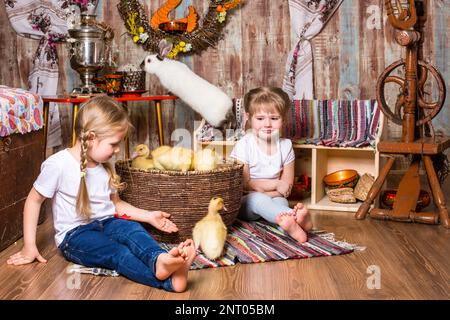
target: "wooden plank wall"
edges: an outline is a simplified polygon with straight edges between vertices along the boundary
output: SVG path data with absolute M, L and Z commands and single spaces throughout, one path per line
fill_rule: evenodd
M 386 20 L 383 0 L 344 0 L 341 6 L 321 33 L 313 41 L 316 98 L 356 98 L 367 99 L 375 97 L 375 85 L 378 75 L 390 64 L 402 56 L 402 48 L 393 40 L 393 30 Z M 281 86 L 286 57 L 295 40 L 291 36 L 288 5 L 288 1 L 247 0 L 242 8 L 229 14 L 225 37 L 216 48 L 211 48 L 200 55 L 181 58 L 185 63 L 201 76 L 220 87 L 232 97 L 239 97 L 253 87 L 264 85 Z M 22 87 L 26 87 L 31 58 L 37 45 L 37 41 L 17 36 L 12 29 L 6 17 L 4 1 L 0 1 L 0 52 L 2 59 L 0 66 L 0 84 Z M 427 61 L 435 65 L 444 76 L 449 91 L 450 77 L 449 43 L 450 39 L 450 0 L 428 0 L 428 18 L 424 54 Z M 146 53 L 125 34 L 125 28 L 116 8 L 117 0 L 100 0 L 97 17 L 115 28 L 115 43 L 120 51 L 119 64 L 140 62 Z M 198 115 L 181 103 L 163 103 L 165 143 L 170 143 L 171 135 L 176 128 L 192 131 Z M 154 114 L 141 102 L 131 106 L 131 117 L 136 129 L 131 138 L 132 143 L 149 142 L 153 147 L 158 144 Z M 60 72 L 59 93 L 68 93 L 78 82 L 78 75 L 70 68 L 65 44 L 58 45 Z M 450 121 L 449 98 L 444 108 L 434 122 L 435 127 L 450 136 L 450 130 L 446 124 Z M 201 15 L 207 10 L 208 0 L 185 0 L 176 11 L 177 18 L 186 12 L 187 6 L 193 4 Z M 62 104 L 61 111 L 64 139 L 67 144 L 70 130 L 70 107 Z M 161 94 L 166 92 L 159 84 L 157 78 L 149 75 L 146 82 L 152 94 Z M 150 16 L 165 0 L 141 0 Z M 388 124 L 389 134 L 395 136 L 398 132 L 398 126 Z M 179 133 L 175 133 L 173 139 L 178 140 Z

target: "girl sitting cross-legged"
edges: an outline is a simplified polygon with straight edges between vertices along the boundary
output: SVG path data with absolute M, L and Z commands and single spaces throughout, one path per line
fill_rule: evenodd
M 120 151 L 120 144 L 131 126 L 127 113 L 123 107 L 107 96 L 100 96 L 89 100 L 81 107 L 77 115 L 75 127 L 77 138 L 76 144 L 71 148 L 63 150 L 51 156 L 42 164 L 41 171 L 26 200 L 24 211 L 24 245 L 22 250 L 9 258 L 7 264 L 20 265 L 30 263 L 36 259 L 40 262 L 46 262 L 39 252 L 36 243 L 36 231 L 40 207 L 46 198 L 52 198 L 53 221 L 56 232 L 55 241 L 66 260 L 89 267 L 101 267 L 115 270 L 120 274 L 134 281 L 157 288 L 163 288 L 168 291 L 182 292 L 186 289 L 188 271 L 196 253 L 193 241 L 188 239 L 166 253 L 139 222 L 146 222 L 158 229 L 170 233 L 178 230 L 174 223 L 169 220 L 170 214 L 159 211 L 148 211 L 137 208 L 119 199 L 118 190 L 124 187 L 119 178 L 113 171 L 108 161 Z M 129 216 L 129 220 L 114 218 L 115 213 Z
M 307 241 L 307 231 L 312 230 L 312 223 L 307 208 L 301 203 L 296 204 L 294 209 L 289 208 L 287 198 L 290 194 L 294 179 L 294 163 L 295 157 L 291 140 L 280 138 L 280 131 L 283 125 L 283 121 L 290 106 L 290 100 L 287 94 L 279 88 L 269 87 L 261 87 L 249 91 L 244 98 L 244 106 L 250 127 L 245 136 L 238 141 L 230 155 L 233 158 L 244 163 L 244 190 L 249 193 L 243 197 L 240 213 L 240 218 L 247 220 L 255 220 L 261 217 L 270 222 L 277 224 L 292 237 L 302 243 Z

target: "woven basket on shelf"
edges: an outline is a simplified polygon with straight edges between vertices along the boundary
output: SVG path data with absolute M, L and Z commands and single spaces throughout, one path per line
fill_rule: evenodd
M 354 190 L 354 195 L 356 199 L 363 201 L 365 201 L 369 192 L 371 188 L 374 183 L 375 179 L 371 174 L 365 173 L 367 174 L 362 175 L 357 184 Z
M 155 229 L 149 225 L 146 226 L 154 238 L 158 241 L 169 243 L 177 243 L 192 237 L 192 230 L 196 222 L 207 214 L 210 199 L 215 196 L 223 197 L 226 210 L 221 212 L 224 223 L 228 226 L 232 224 L 238 215 L 243 189 L 243 164 L 221 164 L 217 169 L 209 171 L 192 171 L 184 172 L 134 169 L 130 167 L 130 161 L 117 161 L 115 165 L 117 174 L 121 177 L 121 181 L 126 182 L 127 188 L 120 193 L 121 198 L 134 206 L 147 210 L 158 210 L 170 213 L 171 219 L 177 226 L 179 230 L 177 233 L 168 234 Z
M 140 90 L 145 90 L 146 78 L 146 72 L 144 71 L 126 71 L 120 72 L 119 73 L 123 75 L 122 82 L 122 90 L 126 92 Z

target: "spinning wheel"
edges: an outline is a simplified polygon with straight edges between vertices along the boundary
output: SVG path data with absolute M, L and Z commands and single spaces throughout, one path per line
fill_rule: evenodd
M 402 125 L 403 113 L 403 109 L 407 95 L 406 83 L 406 79 L 397 75 L 406 68 L 406 63 L 402 60 L 398 60 L 385 69 L 377 81 L 377 89 L 379 104 L 381 109 L 387 118 L 398 125 Z M 433 66 L 422 61 L 418 61 L 420 79 L 418 79 L 417 106 L 422 109 L 421 116 L 417 117 L 415 125 L 420 126 L 432 120 L 440 111 L 444 104 L 446 93 L 445 84 L 441 75 Z M 399 92 L 395 105 L 391 107 L 386 101 L 385 92 L 385 86 L 390 83 L 399 85 Z M 433 78 L 434 83 L 437 87 L 438 91 L 438 97 L 436 101 L 427 102 L 427 97 L 432 95 L 421 90 L 429 78 L 429 73 Z
M 450 137 L 426 137 L 421 127 L 430 123 L 433 118 L 439 113 L 444 103 L 446 95 L 445 83 L 440 73 L 432 66 L 424 62 L 422 56 L 423 35 L 422 28 L 426 20 L 423 1 L 408 0 L 407 8 L 398 0 L 385 0 L 389 21 L 396 29 L 396 41 L 406 48 L 406 56 L 404 60 L 397 61 L 386 68 L 377 81 L 377 97 L 380 108 L 387 118 L 397 124 L 402 126 L 402 141 L 381 141 L 378 145 L 378 149 L 381 153 L 406 155 L 413 155 L 411 164 L 400 183 L 394 205 L 392 210 L 382 209 L 373 209 L 369 212 L 371 217 L 379 219 L 436 224 L 440 222 L 445 228 L 450 228 L 450 221 L 444 198 L 433 164 L 432 157 L 445 151 L 450 145 Z M 438 212 L 416 212 L 415 210 L 420 191 L 419 164 L 423 160 L 429 183 Z M 357 211 L 355 218 L 363 220 L 369 211 L 371 204 L 380 191 L 388 174 L 394 163 L 395 157 L 391 156 L 375 181 L 364 202 Z M 394 85 L 398 87 L 398 94 L 394 105 L 388 105 L 386 97 L 386 89 L 387 85 Z M 437 94 L 426 92 L 432 88 L 437 88 Z M 396 8 L 392 6 L 392 1 L 396 3 Z

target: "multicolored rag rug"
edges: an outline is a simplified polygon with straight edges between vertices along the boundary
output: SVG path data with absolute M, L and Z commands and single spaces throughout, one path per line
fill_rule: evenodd
M 207 259 L 200 250 L 190 269 L 198 269 L 215 267 L 230 266 L 240 263 L 256 263 L 283 260 L 292 259 L 299 259 L 323 256 L 341 255 L 352 252 L 359 247 L 345 242 L 335 240 L 332 233 L 317 232 L 309 233 L 307 242 L 303 244 L 298 243 L 283 231 L 276 226 L 268 222 L 264 221 L 245 222 L 238 219 L 229 229 L 229 232 L 225 246 L 225 252 L 222 258 L 215 261 Z M 161 244 L 162 247 L 168 250 L 174 245 Z
M 376 138 L 380 134 L 381 112 L 377 100 L 307 100 L 293 100 L 286 123 L 285 130 L 285 136 L 300 144 L 304 143 L 317 145 L 347 147 L 360 147 L 371 146 L 375 148 Z
M 337 241 L 333 233 L 328 233 L 321 231 L 316 231 L 308 233 L 308 241 L 303 244 L 298 243 L 277 226 L 263 220 L 250 222 L 245 222 L 237 219 L 230 228 L 225 246 L 225 250 L 224 255 L 220 259 L 213 261 L 206 258 L 200 250 L 190 269 L 192 270 L 217 267 L 230 266 L 240 263 L 257 263 L 293 259 L 300 259 L 324 256 L 341 255 L 350 253 L 354 251 L 360 251 L 366 248 L 342 241 Z M 68 273 L 84 273 L 105 276 L 118 276 L 119 274 L 115 271 L 102 268 L 91 268 L 80 265 L 70 264 L 67 269 Z M 160 246 L 169 251 L 174 245 L 161 243 Z

